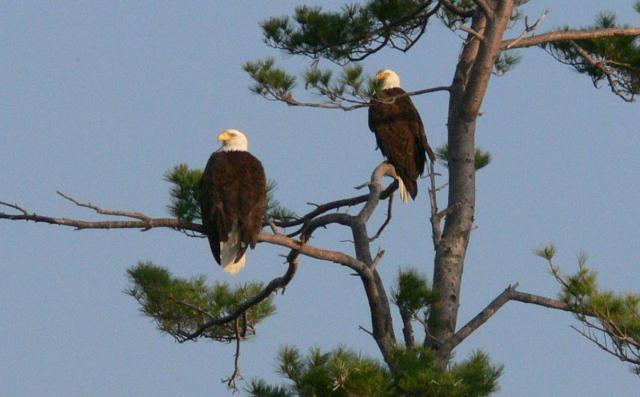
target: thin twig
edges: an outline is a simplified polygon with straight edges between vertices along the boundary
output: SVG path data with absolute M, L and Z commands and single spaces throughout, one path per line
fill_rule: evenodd
M 526 37 L 530 33 L 536 30 L 540 23 L 545 19 L 549 12 L 549 9 L 545 9 L 542 14 L 532 25 L 528 25 L 528 20 L 525 16 L 525 28 L 521 35 L 517 38 L 510 42 L 506 49 L 509 49 L 515 46 Z
M 381 249 L 379 249 L 376 255 L 370 268 L 371 271 L 375 270 L 382 259 L 385 253 L 385 250 Z
M 370 331 L 363 327 L 364 326 L 359 325 L 358 328 L 369 335 L 375 338 L 374 333 Z
M 369 242 L 371 242 L 379 238 L 382 232 L 388 224 L 389 224 L 392 217 L 392 213 L 393 195 L 391 195 L 388 200 L 388 202 L 387 215 L 385 220 L 378 230 L 376 234 L 373 237 L 369 238 Z
M 134 211 L 128 211 L 116 210 L 104 209 L 94 205 L 90 203 L 84 203 L 77 200 L 57 190 L 56 193 L 65 199 L 72 202 L 78 206 L 91 209 L 98 213 L 103 215 L 120 216 L 132 218 L 141 220 L 145 221 L 149 219 L 149 217 L 142 213 Z
M 19 211 L 24 215 L 29 215 L 26 209 L 16 204 L 12 204 L 2 201 L 0 201 L 0 205 L 7 206 L 7 207 L 15 209 Z
M 236 346 L 234 356 L 234 371 L 230 377 L 222 380 L 222 382 L 227 384 L 227 386 L 234 391 L 234 393 L 238 392 L 237 381 L 238 379 L 242 379 L 242 376 L 240 375 L 239 364 L 240 349 L 241 339 L 239 329 L 239 319 L 235 318 L 235 338 Z

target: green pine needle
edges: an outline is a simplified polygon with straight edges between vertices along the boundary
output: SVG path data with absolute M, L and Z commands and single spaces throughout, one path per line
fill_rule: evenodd
M 549 261 L 551 261 L 555 255 L 556 253 L 556 248 L 554 244 L 550 243 L 545 246 L 542 247 L 535 250 L 534 249 L 534 254 L 540 257 Z
M 141 312 L 154 320 L 160 330 L 178 339 L 195 332 L 207 321 L 224 316 L 232 311 L 243 301 L 255 295 L 264 288 L 263 284 L 252 282 L 233 287 L 225 283 L 214 282 L 211 286 L 207 284 L 204 276 L 185 279 L 174 276 L 166 269 L 149 262 L 141 262 L 127 271 L 131 285 L 124 291 L 139 302 Z M 272 302 L 272 298 L 267 298 L 247 311 L 242 323 L 243 335 L 247 338 L 259 322 L 275 312 L 275 307 Z M 236 336 L 234 322 L 220 326 L 212 327 L 204 332 L 202 337 L 220 341 L 234 340 Z
M 485 167 L 490 164 L 491 160 L 491 155 L 488 151 L 484 151 L 480 148 L 476 148 L 474 160 L 474 163 L 476 171 L 481 169 Z M 445 167 L 448 167 L 449 157 L 449 153 L 448 144 L 446 144 L 436 149 L 436 157 L 442 162 Z

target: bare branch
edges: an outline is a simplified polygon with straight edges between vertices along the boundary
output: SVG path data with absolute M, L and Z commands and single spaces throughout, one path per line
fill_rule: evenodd
M 240 347 L 241 339 L 239 329 L 239 320 L 240 319 L 236 318 L 234 323 L 235 337 L 236 347 L 234 355 L 234 371 L 230 377 L 222 380 L 222 382 L 227 383 L 227 386 L 235 392 L 239 391 L 236 383 L 238 379 L 242 380 L 242 376 L 240 374 L 239 365 Z
M 78 206 L 91 209 L 95 211 L 96 213 L 104 215 L 119 216 L 128 217 L 143 220 L 147 220 L 150 218 L 143 213 L 132 211 L 113 210 L 105 209 L 101 208 L 90 203 L 83 203 L 57 190 L 56 193 L 65 199 L 70 201 Z
M 320 227 L 324 227 L 330 224 L 339 224 L 347 226 L 351 225 L 353 221 L 353 216 L 343 213 L 332 213 L 330 214 L 326 214 L 313 219 L 303 226 L 299 231 L 300 236 L 302 241 L 308 241 L 311 234 L 315 230 Z
M 525 303 L 533 304 L 553 309 L 575 313 L 574 309 L 565 303 L 561 301 L 537 295 L 521 292 L 516 290 L 518 283 L 509 286 L 472 319 L 455 333 L 450 339 L 445 342 L 445 347 L 449 349 L 453 349 L 476 330 L 485 323 L 506 303 L 510 301 L 517 301 Z
M 351 207 L 366 202 L 369 197 L 369 193 L 345 199 L 338 200 L 324 204 L 314 204 L 317 208 L 296 220 L 284 222 L 276 221 L 275 224 L 280 227 L 289 227 L 302 225 L 308 222 L 312 219 L 325 212 L 344 207 Z M 398 184 L 396 180 L 391 184 L 380 194 L 380 199 L 385 199 L 398 188 Z M 300 233 L 301 229 L 297 231 L 287 236 L 292 237 Z
M 27 211 L 23 208 L 17 204 L 12 204 L 2 201 L 0 201 L 0 205 L 15 209 L 19 211 L 24 215 L 29 215 Z
M 376 233 L 373 237 L 369 238 L 369 242 L 371 242 L 379 238 L 382 232 L 385 228 L 390 222 L 392 215 L 393 196 L 392 194 L 389 198 L 388 202 L 387 215 L 385 220 Z
M 203 231 L 202 225 L 196 224 L 175 218 L 150 218 L 146 220 L 132 221 L 89 221 L 60 217 L 53 217 L 38 215 L 34 213 L 24 215 L 13 215 L 0 212 L 0 219 L 4 219 L 16 221 L 28 221 L 46 223 L 56 225 L 73 227 L 77 230 L 88 229 L 138 229 L 147 230 L 153 228 L 169 228 L 179 230 L 189 230 L 202 233 Z
M 385 250 L 381 249 L 379 249 L 376 255 L 370 268 L 372 271 L 376 269 L 377 265 L 379 264 L 383 257 L 385 253 Z
M 441 224 L 441 218 L 438 218 L 438 213 L 439 213 L 437 201 L 437 192 L 435 176 L 436 176 L 433 162 L 429 162 L 429 178 L 430 182 L 429 193 L 430 199 L 431 215 L 430 220 L 432 228 L 432 237 L 434 249 L 437 250 L 441 237 L 442 233 Z
M 374 337 L 374 334 L 370 331 L 363 327 L 364 326 L 359 325 L 358 327 L 360 331 L 361 330 L 371 336 Z
M 328 261 L 340 264 L 350 268 L 358 272 L 366 270 L 366 265 L 359 260 L 342 252 L 323 249 L 309 245 L 300 240 L 293 239 L 283 235 L 277 235 L 261 232 L 258 236 L 258 241 L 262 242 L 266 242 L 296 250 L 305 255 L 314 258 Z
M 386 162 L 383 162 L 373 171 L 369 185 L 370 192 L 366 203 L 358 215 L 358 217 L 362 222 L 366 223 L 378 204 L 381 197 L 381 193 L 383 192 L 382 183 L 382 177 L 387 176 L 391 177 L 395 180 L 397 176 L 395 172 L 395 168 L 390 164 Z
M 517 284 L 514 285 L 510 285 L 500 294 L 481 311 L 450 338 L 446 343 L 446 344 L 449 349 L 453 349 L 472 333 L 492 317 L 504 304 L 510 300 L 510 296 L 517 286 Z
M 559 31 L 546 33 L 522 39 L 517 38 L 502 41 L 500 45 L 501 50 L 519 48 L 526 48 L 551 42 L 562 42 L 580 40 L 585 40 L 619 36 L 640 36 L 640 28 L 608 28 L 589 31 Z M 519 41 L 514 44 L 517 39 Z
M 516 45 L 532 32 L 536 30 L 540 23 L 545 19 L 549 12 L 549 9 L 545 9 L 540 17 L 531 25 L 528 24 L 528 19 L 529 18 L 525 17 L 525 28 L 522 34 L 517 38 L 512 41 L 505 49 L 510 49 Z

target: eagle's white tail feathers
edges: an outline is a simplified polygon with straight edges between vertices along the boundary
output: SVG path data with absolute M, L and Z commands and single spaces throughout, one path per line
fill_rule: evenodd
M 409 203 L 410 201 L 410 196 L 406 188 L 406 187 L 401 178 L 398 177 L 397 179 L 399 186 L 400 196 L 403 203 Z
M 237 222 L 234 222 L 234 224 L 226 242 L 220 242 L 220 254 L 221 264 L 225 272 L 231 274 L 237 274 L 244 268 L 246 261 L 246 252 L 239 260 L 235 261 L 238 251 L 240 251 L 241 247 L 239 231 L 237 226 Z

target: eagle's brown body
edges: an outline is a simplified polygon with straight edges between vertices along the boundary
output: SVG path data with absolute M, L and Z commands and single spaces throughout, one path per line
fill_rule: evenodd
M 226 268 L 241 261 L 240 268 L 244 265 L 244 257 L 247 247 L 254 248 L 261 228 L 266 207 L 266 178 L 261 162 L 247 151 L 217 151 L 212 154 L 205 168 L 201 183 L 201 205 L 203 225 L 207 234 L 212 252 L 217 262 L 223 266 L 229 273 L 236 273 L 240 270 Z M 232 255 L 225 259 L 224 244 L 234 244 Z
M 383 100 L 406 93 L 401 87 L 383 89 L 379 95 L 374 97 L 368 113 L 368 122 L 370 130 L 375 134 L 378 147 L 382 153 L 395 168 L 396 172 L 401 179 L 411 197 L 415 199 L 418 191 L 417 180 L 424 171 L 426 156 L 435 162 L 435 156 L 427 141 L 424 127 L 419 114 L 409 96 L 396 98 L 392 103 L 384 103 Z

